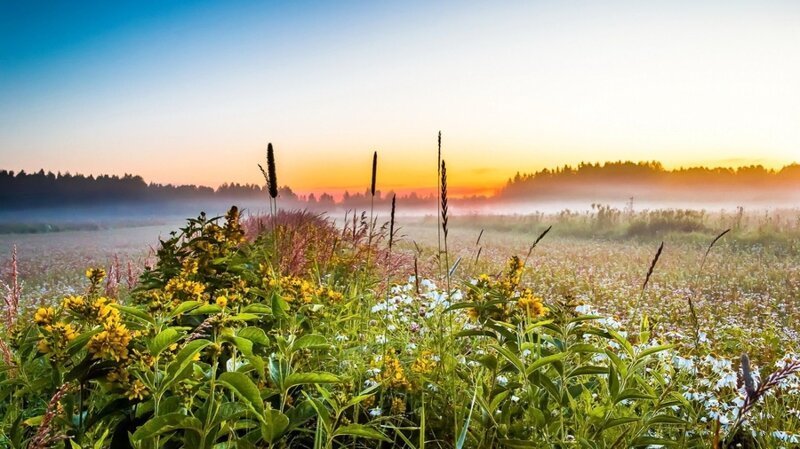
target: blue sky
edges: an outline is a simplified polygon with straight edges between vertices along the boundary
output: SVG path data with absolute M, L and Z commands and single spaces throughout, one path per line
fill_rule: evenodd
M 141 174 L 153 181 L 217 184 L 229 180 L 257 182 L 259 174 L 255 168 L 269 140 L 275 144 L 287 181 L 302 190 L 347 188 L 362 184 L 360 172 L 368 173 L 370 151 L 377 149 L 389 170 L 384 179 L 397 189 L 435 185 L 435 164 L 422 164 L 435 150 L 435 133 L 442 128 L 454 179 L 469 188 L 493 187 L 517 170 L 608 159 L 663 160 L 666 165 L 763 163 L 774 167 L 797 159 L 800 152 L 800 2 L 689 2 L 577 1 L 559 2 L 120 2 L 0 2 L 0 168 Z

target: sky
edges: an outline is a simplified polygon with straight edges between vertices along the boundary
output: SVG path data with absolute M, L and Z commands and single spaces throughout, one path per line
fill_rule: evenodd
M 502 185 L 512 174 L 585 161 L 660 160 L 667 166 L 761 164 L 776 168 L 800 158 L 800 1 L 437 1 L 371 2 L 140 1 L 0 2 L 0 168 L 139 175 L 152 182 L 218 185 L 224 182 L 262 182 L 257 163 L 262 162 L 268 141 L 275 146 L 279 181 L 300 192 L 362 191 L 368 187 L 372 152 L 379 153 L 378 186 L 385 191 L 423 190 L 436 185 L 436 134 L 441 129 L 452 194 L 486 193 Z

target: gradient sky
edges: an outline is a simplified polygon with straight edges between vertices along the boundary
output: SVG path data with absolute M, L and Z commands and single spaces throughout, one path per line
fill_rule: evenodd
M 380 152 L 379 186 L 401 190 L 435 185 L 436 133 L 441 128 L 454 193 L 494 189 L 514 173 L 569 163 L 622 159 L 663 161 L 667 166 L 760 164 L 776 167 L 800 158 L 800 1 L 691 1 L 359 2 L 121 1 L 63 2 L 0 2 L 0 168 L 142 175 L 149 181 L 217 185 L 225 181 L 260 182 L 258 167 L 268 142 L 275 144 L 279 179 L 300 191 L 364 190 L 368 184 L 372 150 Z

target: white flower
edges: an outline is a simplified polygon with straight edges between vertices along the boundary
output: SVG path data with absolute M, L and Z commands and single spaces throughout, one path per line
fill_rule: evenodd
M 369 410 L 369 412 L 370 416 L 375 417 L 381 416 L 382 415 L 382 411 L 380 407 L 376 407 Z
M 498 375 L 496 378 L 497 383 L 501 386 L 506 386 L 508 383 L 508 379 L 506 376 L 502 375 Z

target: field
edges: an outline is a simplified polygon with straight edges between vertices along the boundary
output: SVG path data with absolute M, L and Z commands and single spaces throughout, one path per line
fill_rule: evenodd
M 595 207 L 591 213 L 494 217 L 450 216 L 445 246 L 440 253 L 436 217 L 381 219 L 370 227 L 369 215 L 323 218 L 299 212 L 239 219 L 236 212 L 214 222 L 200 219 L 172 226 L 0 236 L 0 251 L 8 263 L 15 244 L 22 288 L 4 322 L 0 444 L 9 447 L 197 447 L 220 448 L 283 447 L 511 447 L 798 447 L 800 420 L 798 337 L 800 258 L 797 212 L 702 214 L 689 211 L 630 212 Z M 169 232 L 180 226 L 185 230 L 170 240 Z M 158 252 L 158 236 L 168 241 Z M 8 269 L 2 280 L 13 285 Z

